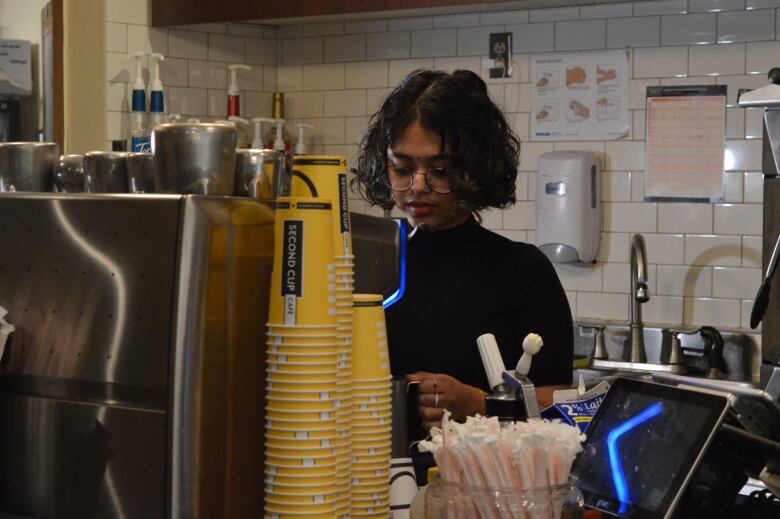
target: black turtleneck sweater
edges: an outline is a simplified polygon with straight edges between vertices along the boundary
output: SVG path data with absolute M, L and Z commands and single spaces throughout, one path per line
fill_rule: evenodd
M 448 374 L 466 384 L 490 391 L 476 343 L 477 337 L 485 333 L 495 334 L 506 367 L 513 370 L 522 353 L 522 342 L 527 333 L 535 332 L 543 338 L 544 346 L 534 358 L 529 376 L 536 386 L 570 384 L 572 380 L 573 340 L 572 317 L 566 296 L 555 271 L 547 258 L 533 245 L 514 242 L 484 228 L 473 218 L 454 228 L 414 235 L 408 244 L 406 293 L 403 298 L 386 311 L 392 372 L 395 378 L 418 371 Z M 410 442 L 422 432 L 418 424 L 410 424 Z

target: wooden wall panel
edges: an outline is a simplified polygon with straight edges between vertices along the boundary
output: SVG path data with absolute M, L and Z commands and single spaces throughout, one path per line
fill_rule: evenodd
M 291 0 L 152 0 L 152 24 L 159 27 L 202 23 L 259 20 L 312 16 L 333 15 L 366 12 L 372 12 L 465 5 L 478 5 L 485 0 Z

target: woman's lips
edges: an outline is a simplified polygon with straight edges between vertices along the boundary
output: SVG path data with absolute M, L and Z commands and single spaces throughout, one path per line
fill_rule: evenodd
M 420 217 L 429 215 L 432 211 L 434 206 L 426 203 L 417 201 L 407 203 L 407 207 L 409 211 L 413 216 Z

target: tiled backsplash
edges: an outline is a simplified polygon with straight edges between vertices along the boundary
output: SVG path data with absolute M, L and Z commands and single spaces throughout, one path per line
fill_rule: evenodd
M 238 84 L 241 91 L 242 115 L 247 117 L 270 116 L 273 93 L 277 85 L 277 43 L 276 28 L 244 24 L 208 24 L 167 29 L 150 27 L 150 11 L 149 0 L 107 0 L 107 26 L 106 31 L 108 99 L 108 140 L 127 139 L 129 132 L 128 114 L 135 71 L 134 59 L 128 57 L 128 53 L 138 51 L 147 53 L 158 52 L 165 56 L 160 73 L 165 89 L 165 113 L 177 113 L 183 116 L 207 121 L 226 118 L 228 74 L 226 66 L 231 63 L 246 64 L 252 68 L 248 71 L 238 70 Z M 145 83 L 149 84 L 149 63 L 146 59 L 143 72 Z
M 512 239 L 533 242 L 537 157 L 551 150 L 589 150 L 600 156 L 603 168 L 603 225 L 599 262 L 593 266 L 556 266 L 577 318 L 628 319 L 628 246 L 631 233 L 643 232 L 648 246 L 650 301 L 643 306 L 644 321 L 671 324 L 713 324 L 726 327 L 747 327 L 753 295 L 760 282 L 762 215 L 761 110 L 736 107 L 737 90 L 765 85 L 767 69 L 780 64 L 780 0 L 665 0 L 525 11 L 504 11 L 266 27 L 237 24 L 219 24 L 166 29 L 149 28 L 147 0 L 108 0 L 109 139 L 124 136 L 132 70 L 126 52 L 138 49 L 166 54 L 163 74 L 170 111 L 207 120 L 224 117 L 227 62 L 249 63 L 254 69 L 241 78 L 243 110 L 248 117 L 269 115 L 273 90 L 286 92 L 286 114 L 291 128 L 300 121 L 316 125 L 307 143 L 311 152 L 346 154 L 353 167 L 356 145 L 371 115 L 398 80 L 414 68 L 470 69 L 480 73 L 523 141 L 517 187 L 518 204 L 508 209 L 483 213 L 483 224 Z M 645 89 L 649 85 L 727 84 L 727 167 L 724 204 L 644 202 Z M 630 57 L 630 135 L 619 141 L 573 142 L 530 142 L 530 53 L 627 48 Z M 514 76 L 508 80 L 487 79 L 488 34 L 505 31 L 513 32 Z M 379 213 L 356 198 L 351 204 L 355 210 Z

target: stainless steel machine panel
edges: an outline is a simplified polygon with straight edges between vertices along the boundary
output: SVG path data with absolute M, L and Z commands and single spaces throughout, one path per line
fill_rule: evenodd
M 171 516 L 175 518 L 256 518 L 262 515 L 263 468 L 265 344 L 265 333 L 273 256 L 274 212 L 262 204 L 248 199 L 187 197 L 184 208 L 184 223 L 181 234 L 181 252 L 174 337 L 172 344 L 173 363 L 171 401 Z
M 762 271 L 766 272 L 774 245 L 780 232 L 780 207 L 777 203 L 780 199 L 780 177 L 764 176 L 764 187 L 762 258 L 763 258 Z M 780 278 L 775 276 L 773 286 L 770 292 L 768 308 L 761 324 L 762 328 L 762 355 L 764 362 L 772 364 L 780 363 Z
M 9 310 L 8 320 L 17 326 L 0 361 L 0 513 L 29 517 L 166 518 L 258 517 L 262 514 L 264 339 L 273 250 L 273 211 L 257 201 L 229 197 L 101 195 L 0 194 L 0 305 Z
M 85 381 L 159 390 L 157 404 L 163 406 L 168 374 L 168 352 L 165 346 L 170 342 L 179 219 L 179 197 L 137 197 L 41 194 L 37 195 L 1 195 L 0 200 L 0 305 L 9 310 L 9 317 L 17 328 L 6 357 L 0 365 L 0 373 Z
M 165 444 L 166 416 L 164 412 L 74 402 L 50 398 L 38 398 L 0 393 L 0 518 L 4 512 L 39 518 L 72 517 L 117 518 L 165 518 Z

